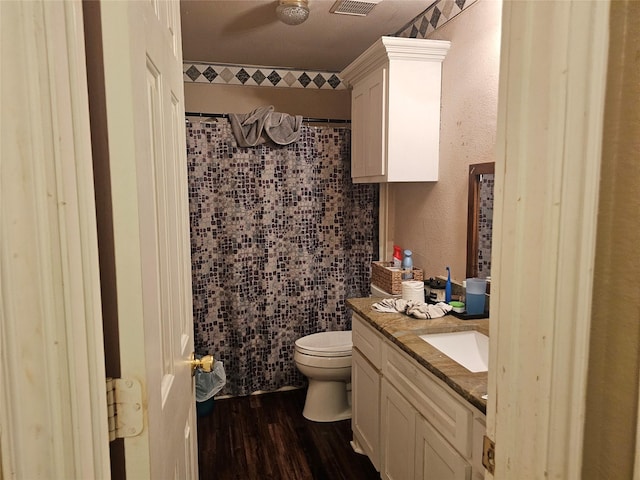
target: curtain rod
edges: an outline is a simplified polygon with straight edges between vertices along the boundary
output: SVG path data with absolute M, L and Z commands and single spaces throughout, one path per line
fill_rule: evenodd
M 303 122 L 320 123 L 333 123 L 350 124 L 352 120 L 344 119 L 316 118 L 311 117 L 303 117 Z M 228 114 L 213 113 L 197 112 L 185 112 L 185 116 L 211 117 L 216 118 L 228 118 Z

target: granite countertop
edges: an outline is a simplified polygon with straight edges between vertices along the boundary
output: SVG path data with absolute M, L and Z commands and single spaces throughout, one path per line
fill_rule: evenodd
M 462 320 L 450 315 L 435 319 L 424 320 L 416 319 L 400 313 L 381 313 L 372 309 L 371 305 L 377 302 L 380 298 L 369 297 L 347 299 L 347 305 L 364 319 L 374 328 L 417 361 L 433 374 L 442 380 L 467 401 L 486 415 L 486 400 L 481 398 L 487 391 L 487 372 L 472 373 L 417 336 L 432 333 L 441 333 L 466 330 L 476 330 L 488 336 L 489 332 L 489 319 L 469 320 Z

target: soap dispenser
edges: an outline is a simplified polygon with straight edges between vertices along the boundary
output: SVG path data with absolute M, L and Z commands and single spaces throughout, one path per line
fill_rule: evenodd
M 445 301 L 447 304 L 451 301 L 452 293 L 451 278 L 450 273 L 450 269 L 447 265 L 446 269 L 447 271 L 447 279 L 445 287 Z

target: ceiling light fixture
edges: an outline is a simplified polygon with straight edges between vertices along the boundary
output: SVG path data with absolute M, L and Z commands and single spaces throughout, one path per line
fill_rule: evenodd
M 309 15 L 308 0 L 280 0 L 276 10 L 277 17 L 284 23 L 290 25 L 298 25 L 302 23 L 307 19 Z

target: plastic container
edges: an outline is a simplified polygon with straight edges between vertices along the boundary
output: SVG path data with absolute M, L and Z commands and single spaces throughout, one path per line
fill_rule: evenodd
M 427 282 L 428 290 L 428 295 L 427 300 L 433 303 L 445 302 L 445 285 L 440 279 L 431 277 Z
M 466 313 L 472 315 L 483 314 L 485 307 L 486 279 L 474 278 L 466 278 Z
M 204 401 L 196 401 L 196 409 L 197 417 L 204 417 L 208 416 L 213 413 L 215 405 L 215 397 L 212 397 Z
M 464 313 L 465 311 L 465 305 L 463 302 L 457 301 L 452 301 L 448 303 L 452 308 L 454 312 L 459 313 Z
M 402 280 L 409 280 L 413 279 L 413 269 L 412 250 L 404 250 L 404 257 L 402 263 Z

